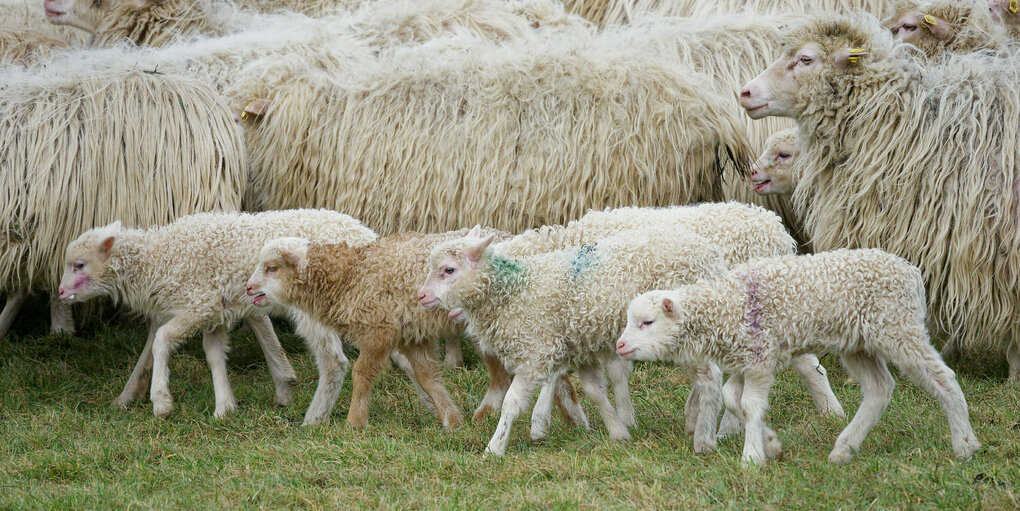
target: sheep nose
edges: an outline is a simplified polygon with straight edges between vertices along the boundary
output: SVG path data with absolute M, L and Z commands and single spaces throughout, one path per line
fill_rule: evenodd
M 751 91 L 749 87 L 744 87 L 740 92 L 740 96 L 741 98 L 750 99 L 751 95 Z
M 247 284 L 245 288 L 246 292 L 246 294 L 250 296 L 251 295 L 253 294 L 253 289 L 251 284 Z
M 66 296 L 67 292 L 63 286 L 60 286 L 58 289 L 58 296 L 59 298 L 63 298 Z
M 626 348 L 626 342 L 623 340 L 619 340 L 616 345 L 616 346 L 617 352 Z
M 423 291 L 421 291 L 418 296 L 418 301 L 421 302 L 425 300 L 426 298 L 426 293 Z

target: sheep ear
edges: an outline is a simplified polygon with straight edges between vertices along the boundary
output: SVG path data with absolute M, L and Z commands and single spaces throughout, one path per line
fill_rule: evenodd
M 841 69 L 845 70 L 859 63 L 862 58 L 870 54 L 866 48 L 846 48 L 838 51 L 835 56 L 835 64 Z
M 98 249 L 100 257 L 104 261 L 108 259 L 116 238 L 116 236 L 111 234 L 104 238 L 100 243 Z
M 931 15 L 924 15 L 922 18 L 922 25 L 939 40 L 945 40 L 954 35 L 954 30 L 950 24 Z
M 469 245 L 465 251 L 465 255 L 468 261 L 472 263 L 478 263 L 482 258 L 485 251 L 493 241 L 495 238 L 495 234 L 491 234 L 484 238 L 480 238 L 479 241 Z
M 662 302 L 662 306 L 665 313 L 669 316 L 675 316 L 675 309 L 674 302 L 669 298 L 664 298 Z
M 466 237 L 477 238 L 481 238 L 481 229 L 480 224 L 476 224 L 469 232 Z
M 263 117 L 269 109 L 269 100 L 262 98 L 257 98 L 248 103 L 240 114 L 240 119 L 243 121 L 254 121 Z
M 297 254 L 291 251 L 287 250 L 281 250 L 281 255 L 285 262 L 290 265 L 296 268 L 300 268 L 302 263 L 302 258 Z
M 116 220 L 106 226 L 106 230 L 110 232 L 119 232 L 123 229 L 122 224 L 120 220 Z

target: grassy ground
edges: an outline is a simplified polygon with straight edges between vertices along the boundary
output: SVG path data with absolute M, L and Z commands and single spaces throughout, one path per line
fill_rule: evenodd
M 900 380 L 891 405 L 851 466 L 829 465 L 826 456 L 845 421 L 816 416 L 802 383 L 789 370 L 780 376 L 767 418 L 784 443 L 785 459 L 761 469 L 740 469 L 740 439 L 723 439 L 716 454 L 695 457 L 681 422 L 687 383 L 672 366 L 638 363 L 631 382 L 639 424 L 633 444 L 610 443 L 593 408 L 585 406 L 596 430 L 590 434 L 568 429 L 557 415 L 548 439 L 537 445 L 528 441 L 528 419 L 518 420 L 505 458 L 488 460 L 481 455 L 496 420 L 446 433 L 418 402 L 403 374 L 391 370 L 375 387 L 368 429 L 355 432 L 343 421 L 351 392 L 347 381 L 332 423 L 306 429 L 299 424 L 315 386 L 314 365 L 298 339 L 288 333 L 281 336 L 301 379 L 297 400 L 287 408 L 273 407 L 270 377 L 254 341 L 235 332 L 229 368 L 240 407 L 236 416 L 214 421 L 212 387 L 199 342 L 193 341 L 177 352 L 171 367 L 171 387 L 177 406 L 169 421 L 154 419 L 148 402 L 125 411 L 111 406 L 144 342 L 144 329 L 131 322 L 116 322 L 80 337 L 46 336 L 42 317 L 26 320 L 0 350 L 0 508 L 188 508 L 312 509 L 341 507 L 426 508 L 760 508 L 883 509 L 898 508 L 1020 509 L 1020 389 L 1003 385 L 1005 369 L 996 365 L 963 372 L 961 381 L 983 449 L 972 461 L 960 462 L 951 455 L 945 417 L 934 401 L 912 384 Z M 446 381 L 455 398 L 468 414 L 482 397 L 486 380 L 484 367 L 469 355 L 469 368 L 445 370 Z M 834 359 L 825 359 L 835 391 L 849 412 L 855 410 L 861 398 Z

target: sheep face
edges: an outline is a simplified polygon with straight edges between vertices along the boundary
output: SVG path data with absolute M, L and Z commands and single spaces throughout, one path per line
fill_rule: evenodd
M 887 25 L 896 39 L 913 44 L 930 56 L 934 54 L 955 34 L 953 27 L 948 21 L 933 15 L 922 12 L 918 8 L 907 9 Z
M 790 129 L 773 134 L 766 143 L 766 149 L 752 166 L 750 176 L 754 192 L 764 195 L 775 194 L 792 194 L 796 185 L 794 181 L 793 170 L 794 161 L 797 155 L 797 129 Z
M 617 353 L 624 359 L 633 360 L 668 360 L 674 358 L 671 353 L 675 352 L 675 341 L 681 320 L 682 313 L 677 306 L 678 300 L 677 293 L 672 291 L 651 291 L 638 296 L 630 304 L 627 312 L 628 324 L 616 344 Z
M 859 72 L 862 67 L 861 59 L 871 53 L 872 35 L 865 20 L 858 20 L 841 18 L 836 20 L 812 20 L 787 40 L 784 54 L 743 88 L 739 94 L 739 102 L 751 119 L 774 116 L 798 118 L 809 110 L 817 110 L 825 107 L 818 102 L 841 104 L 850 86 L 847 76 Z
M 107 0 L 42 0 L 46 17 L 49 22 L 54 24 L 71 26 L 95 34 L 98 30 L 102 22 L 113 10 L 119 3 L 142 4 L 147 0 Z
M 1016 0 L 988 0 L 988 6 L 994 18 L 1007 27 L 1020 27 L 1020 1 Z
M 99 296 L 110 294 L 117 274 L 110 267 L 110 259 L 116 248 L 117 238 L 122 229 L 119 221 L 107 226 L 90 230 L 67 246 L 65 258 L 65 269 L 58 292 L 59 298 L 66 303 L 80 302 Z
M 307 265 L 310 242 L 306 239 L 296 238 L 280 238 L 266 243 L 260 253 L 259 261 L 253 274 L 246 285 L 246 294 L 252 297 L 253 306 L 264 307 L 271 304 L 290 305 L 292 300 L 289 293 L 290 283 L 297 273 Z
M 431 252 L 427 268 L 428 278 L 419 293 L 418 299 L 421 306 L 430 309 L 438 306 L 451 311 L 450 317 L 455 320 L 460 319 L 463 313 L 462 307 L 469 304 L 473 297 L 472 290 L 480 287 L 487 249 L 496 236 L 492 235 L 483 238 L 480 234 L 480 227 L 476 226 L 465 238 L 450 241 L 437 245 Z

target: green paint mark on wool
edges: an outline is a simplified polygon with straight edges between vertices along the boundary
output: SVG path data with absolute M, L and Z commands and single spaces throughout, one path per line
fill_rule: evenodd
M 590 244 L 582 245 L 578 250 L 570 264 L 569 269 L 569 275 L 571 279 L 575 283 L 599 263 L 599 254 L 597 250 L 597 243 Z
M 510 293 L 515 293 L 520 291 L 530 280 L 528 270 L 524 264 L 500 256 L 492 256 L 489 263 L 489 270 L 493 276 L 495 282 L 498 287 Z

